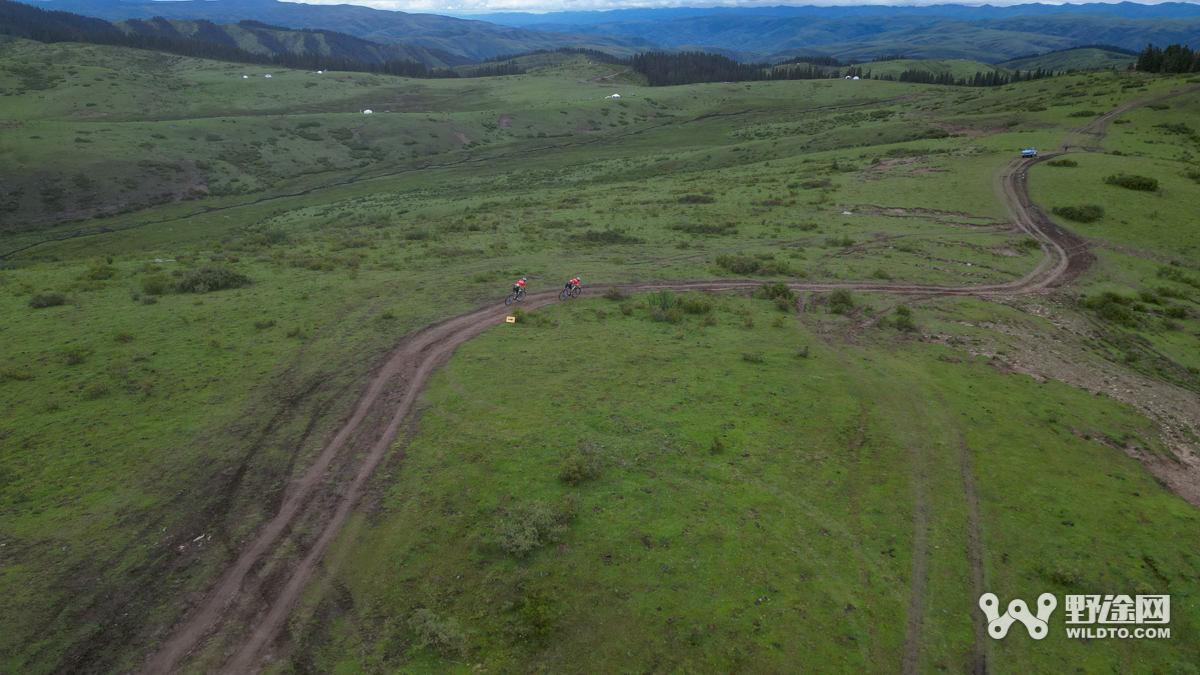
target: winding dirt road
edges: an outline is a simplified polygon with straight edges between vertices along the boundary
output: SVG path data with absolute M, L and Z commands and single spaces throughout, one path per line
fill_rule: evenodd
M 292 485 L 277 514 L 255 534 L 205 597 L 172 630 L 157 652 L 148 659 L 141 672 L 156 675 L 176 672 L 188 656 L 219 630 L 227 610 L 242 592 L 251 572 L 280 548 L 285 535 L 327 479 L 336 459 L 360 457 L 348 485 L 341 487 L 328 516 L 322 520 L 302 559 L 290 569 L 284 582 L 273 588 L 267 611 L 258 615 L 240 643 L 228 654 L 223 671 L 239 675 L 256 671 L 266 651 L 278 635 L 329 547 L 350 518 L 368 482 L 395 439 L 430 376 L 464 343 L 503 321 L 509 310 L 498 302 L 427 327 L 405 337 L 365 390 L 351 416 L 323 449 L 299 481 Z M 1025 176 L 1031 166 L 1069 151 L 1065 145 L 1062 151 L 1037 158 L 1013 160 L 997 178 L 997 186 L 1019 228 L 1041 242 L 1045 255 L 1039 265 L 1022 279 L 1003 284 L 956 287 L 929 285 L 800 282 L 788 284 L 796 291 L 821 292 L 839 288 L 913 296 L 1008 296 L 1037 293 L 1071 281 L 1095 262 L 1084 240 L 1050 220 L 1029 198 Z M 709 280 L 684 282 L 654 282 L 626 286 L 626 291 L 643 292 L 663 289 L 714 291 L 751 289 L 763 282 L 750 280 Z M 1153 101 L 1143 101 L 1110 112 L 1071 134 L 1067 142 L 1084 135 L 1101 136 L 1108 122 L 1120 113 Z M 557 290 L 529 295 L 523 307 L 533 310 L 557 301 Z M 585 289 L 584 296 L 600 296 L 607 288 Z

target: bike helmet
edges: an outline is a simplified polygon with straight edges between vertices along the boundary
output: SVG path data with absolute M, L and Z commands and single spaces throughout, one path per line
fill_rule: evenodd
M 527 277 L 522 277 L 522 281 L 527 281 Z

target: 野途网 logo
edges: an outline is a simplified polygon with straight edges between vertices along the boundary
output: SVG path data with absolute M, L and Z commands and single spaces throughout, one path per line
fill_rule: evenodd
M 1017 599 L 1010 602 L 1007 610 L 1002 616 L 999 611 L 1000 604 L 996 594 L 986 593 L 980 597 L 979 605 L 988 619 L 988 633 L 995 639 L 1001 639 L 1006 636 L 1012 623 L 1019 621 L 1024 624 L 1030 636 L 1037 640 L 1044 639 L 1048 633 L 1047 621 L 1058 604 L 1057 598 L 1053 594 L 1043 593 L 1037 600 L 1038 610 L 1036 616 L 1031 613 L 1023 600 Z

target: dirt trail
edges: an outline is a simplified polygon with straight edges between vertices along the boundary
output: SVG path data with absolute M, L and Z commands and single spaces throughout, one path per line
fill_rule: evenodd
M 255 672 L 266 648 L 273 642 L 327 550 L 353 512 L 371 475 L 387 451 L 430 375 L 462 344 L 503 321 L 509 310 L 499 302 L 424 328 L 403 340 L 363 393 L 353 414 L 317 457 L 303 477 L 292 486 L 278 513 L 259 531 L 194 610 L 182 618 L 158 651 L 149 658 L 141 672 L 160 675 L 175 672 L 188 655 L 219 629 L 222 616 L 242 590 L 252 570 L 279 546 L 281 535 L 289 528 L 339 455 L 354 456 L 352 446 L 369 443 L 349 485 L 342 490 L 319 534 L 279 589 L 262 619 L 255 622 L 226 663 L 224 672 L 240 674 Z M 1019 228 L 1041 241 L 1046 258 L 1022 279 L 1010 283 L 962 287 L 890 284 L 798 282 L 789 284 L 796 291 L 820 292 L 843 288 L 861 291 L 923 296 L 1006 296 L 1037 293 L 1078 277 L 1094 260 L 1083 240 L 1046 218 L 1029 198 L 1024 177 L 1028 168 L 1061 152 L 1037 158 L 1013 160 L 998 177 L 998 186 Z M 624 289 L 638 293 L 663 289 L 717 291 L 757 288 L 761 280 L 703 280 L 686 282 L 654 282 L 626 285 Z M 557 301 L 557 290 L 531 294 L 522 306 L 533 310 Z M 1102 132 L 1107 120 L 1096 120 L 1086 127 Z M 583 296 L 598 297 L 606 288 L 587 289 Z

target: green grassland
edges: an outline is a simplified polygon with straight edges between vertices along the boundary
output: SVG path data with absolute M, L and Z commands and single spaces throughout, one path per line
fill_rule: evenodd
M 327 672 L 691 672 L 896 672 L 903 650 L 914 555 L 930 553 L 921 672 L 962 672 L 971 661 L 970 522 L 978 517 L 984 580 L 1028 598 L 1049 589 L 1112 592 L 1137 585 L 1161 586 L 1147 560 L 1171 578 L 1171 592 L 1194 598 L 1197 562 L 1189 540 L 1200 534 L 1194 509 L 1157 488 L 1134 462 L 1099 441 L 1151 437 L 1146 421 L 1109 401 L 1063 385 L 1001 375 L 982 358 L 964 360 L 942 347 L 920 344 L 891 329 L 876 329 L 854 346 L 820 337 L 849 323 L 825 312 L 788 317 L 767 301 L 718 296 L 713 313 L 671 325 L 650 321 L 644 302 L 627 317 L 611 301 L 595 300 L 541 311 L 545 324 L 502 326 L 465 346 L 430 388 L 402 469 L 379 481 L 379 503 L 345 532 L 326 593 L 296 619 L 301 633 L 297 662 L 271 671 L 288 672 L 304 660 Z M 1158 667 L 1195 660 L 1195 649 L 1182 641 L 1077 643 L 1054 634 L 1042 644 L 1026 640 L 989 642 L 991 672 L 1055 672 L 1059 662 L 1097 673 L 1118 662 L 1126 672 L 1164 672 Z M 564 514 L 569 525 L 529 552 L 510 552 L 499 528 L 532 517 L 531 507 Z M 453 637 L 436 649 L 412 649 L 427 629 L 407 620 L 422 609 Z M 561 477 L 582 460 L 594 476 L 573 486 Z M 929 541 L 914 544 L 912 523 L 929 513 Z M 918 322 L 938 321 L 942 308 L 935 302 L 917 307 Z M 1180 633 L 1195 621 L 1194 610 L 1182 609 Z
M 915 70 L 939 75 L 948 73 L 956 79 L 973 77 L 978 72 L 986 73 L 997 72 L 1009 74 L 1005 69 L 994 65 L 973 60 L 957 59 L 897 59 L 864 65 L 864 72 L 876 77 L 890 76 L 897 79 L 904 71 Z
M 1024 146 L 1054 149 L 1093 112 L 1189 86 L 1182 79 L 1121 72 L 1061 77 L 986 90 L 868 81 L 772 82 L 653 88 L 585 57 L 551 58 L 523 76 L 452 81 L 275 71 L 119 49 L 12 41 L 0 45 L 0 100 L 9 114 L 0 144 L 0 337 L 4 415 L 0 425 L 0 669 L 32 673 L 66 670 L 84 661 L 103 673 L 130 670 L 183 610 L 183 598 L 206 587 L 338 426 L 385 353 L 411 330 L 498 299 L 522 274 L 540 291 L 579 273 L 586 284 L 727 277 L 965 284 L 1015 281 L 1042 260 L 996 195 L 994 178 Z M 975 468 L 988 587 L 1030 599 L 1045 587 L 1131 592 L 1138 583 L 1178 595 L 1176 630 L 1194 626 L 1194 511 L 1106 441 L 1168 455 L 1151 422 L 1115 402 L 1060 384 L 996 372 L 980 360 L 915 339 L 923 333 L 1005 340 L 981 320 L 1053 334 L 1057 328 L 1005 304 L 945 299 L 916 307 L 916 333 L 858 326 L 897 302 L 860 296 L 854 320 L 824 313 L 784 314 L 765 301 L 720 296 L 717 311 L 668 326 L 601 300 L 541 311 L 542 325 L 504 326 L 467 345 L 431 386 L 407 456 L 378 477 L 379 506 L 344 536 L 330 580 L 314 588 L 292 631 L 294 660 L 341 672 L 440 672 L 435 651 L 416 649 L 410 620 L 419 606 L 435 628 L 454 618 L 475 658 L 517 672 L 586 672 L 587 654 L 616 671 L 718 672 L 775 668 L 814 654 L 841 672 L 895 672 L 906 620 L 915 503 L 930 507 L 930 599 L 922 668 L 958 670 L 969 656 L 972 597 L 964 548 L 964 460 Z M 1093 353 L 1161 380 L 1196 389 L 1196 270 L 1186 149 L 1156 123 L 1193 123 L 1194 95 L 1165 110 L 1138 109 L 1101 142 L 1126 154 L 1074 153 L 1078 168 L 1035 167 L 1029 182 L 1041 207 L 1103 203 L 1104 220 L 1068 226 L 1100 242 L 1098 269 L 1061 296 L 1064 309 L 1110 335 Z M 540 500 L 555 510 L 573 493 L 575 518 L 563 540 L 520 561 L 489 548 L 486 535 L 509 510 Z M 1048 644 L 1055 657 L 1087 666 L 1198 663 L 1194 642 Z M 1133 293 L 1170 287 L 1121 326 L 1080 303 L 1075 291 Z M 594 448 L 602 475 L 576 489 L 557 481 L 565 453 Z M 988 662 L 1029 673 L 1046 652 L 1010 637 Z M 246 276 L 248 286 L 184 292 L 211 265 Z M 1101 182 L 1118 170 L 1158 177 L 1162 194 L 1133 193 Z M 35 309 L 36 297 L 57 294 L 64 304 Z M 1046 505 L 1019 512 L 1018 496 Z M 714 434 L 727 449 L 708 454 Z

